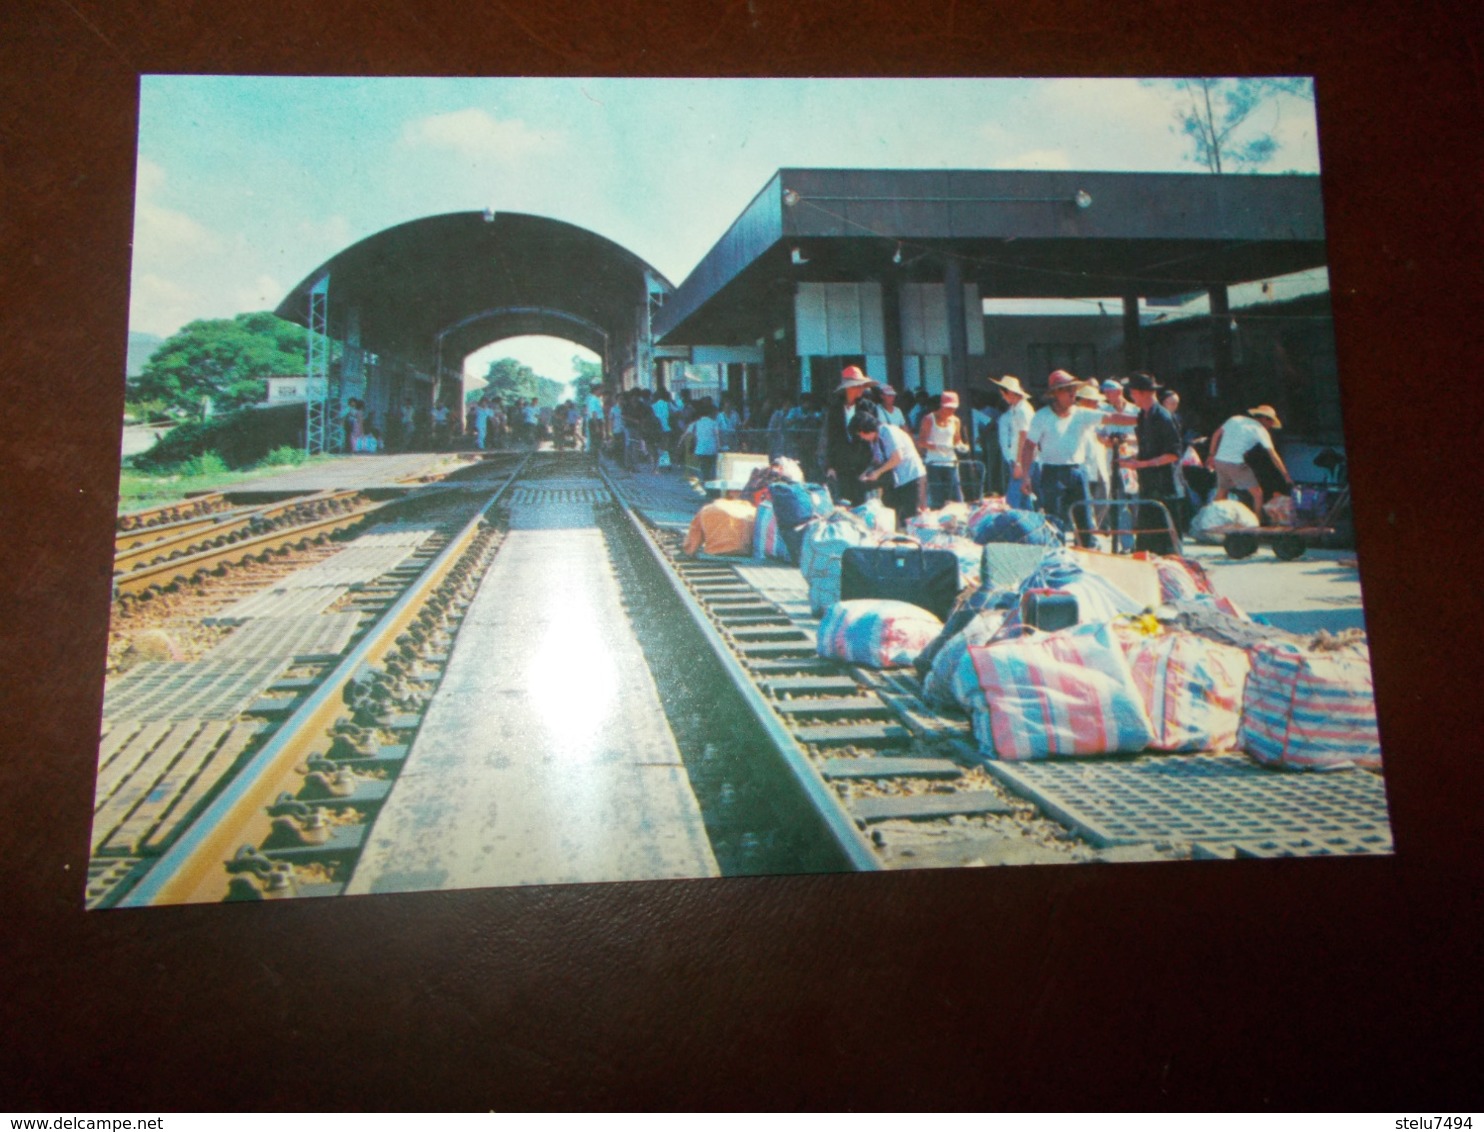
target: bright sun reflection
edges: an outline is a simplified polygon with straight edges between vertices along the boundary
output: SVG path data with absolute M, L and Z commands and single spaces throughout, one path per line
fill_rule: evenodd
M 613 657 L 597 628 L 597 615 L 588 596 L 577 589 L 559 588 L 549 591 L 546 623 L 529 665 L 527 684 L 532 706 L 551 738 L 551 750 L 560 759 L 577 762 L 591 761 L 601 752 L 600 733 L 612 717 L 619 687 Z

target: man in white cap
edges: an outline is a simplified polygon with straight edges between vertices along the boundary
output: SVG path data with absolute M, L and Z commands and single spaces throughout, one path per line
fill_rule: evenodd
M 1026 393 L 1017 376 L 1006 375 L 1001 380 L 991 382 L 1000 389 L 1007 408 L 1000 416 L 997 423 L 997 436 L 1000 453 L 1008 476 L 1006 499 L 1010 507 L 1022 510 L 1031 504 L 1019 475 L 1014 470 L 1018 464 L 1022 439 L 1033 417 L 1033 411 Z
M 1058 523 L 1070 524 L 1069 509 L 1075 501 L 1088 499 L 1088 488 L 1083 468 L 1084 448 L 1091 433 L 1108 423 L 1119 424 L 1137 423 L 1137 417 L 1130 414 L 1111 414 L 1075 405 L 1076 394 L 1082 383 L 1073 375 L 1063 370 L 1056 370 L 1048 378 L 1049 403 L 1034 415 L 1023 437 L 1014 473 L 1027 493 L 1034 490 L 1044 514 Z M 1033 479 L 1033 467 L 1039 469 L 1039 479 Z
M 882 406 L 878 414 L 881 423 L 892 425 L 905 430 L 907 426 L 905 414 L 896 405 L 897 390 L 890 385 L 883 385 L 880 391 L 882 402 Z
M 1291 487 L 1292 479 L 1274 446 L 1269 430 L 1282 428 L 1276 412 L 1271 406 L 1264 404 L 1228 419 L 1213 435 L 1206 467 L 1216 474 L 1215 500 L 1225 500 L 1233 489 L 1246 491 L 1253 496 L 1255 513 L 1261 518 L 1263 514 L 1264 491 L 1255 473 L 1245 460 L 1248 452 L 1257 446 L 1266 449 L 1275 467 Z

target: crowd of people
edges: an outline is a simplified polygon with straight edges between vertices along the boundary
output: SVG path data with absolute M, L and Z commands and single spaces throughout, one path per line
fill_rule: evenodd
M 819 430 L 817 463 L 835 501 L 855 505 L 875 489 L 900 518 L 964 498 L 959 462 L 970 455 L 977 457 L 979 485 L 1002 489 L 1011 508 L 1039 510 L 1065 527 L 1077 522 L 1079 541 L 1091 546 L 1094 527 L 1125 531 L 1124 541 L 1137 549 L 1173 554 L 1170 526 L 1182 531 L 1202 504 L 1245 491 L 1260 518 L 1265 496 L 1291 488 L 1292 480 L 1272 441 L 1271 431 L 1282 426 L 1274 409 L 1264 404 L 1232 417 L 1207 441 L 1188 432 L 1180 418 L 1179 395 L 1145 372 L 1122 379 L 1082 380 L 1062 369 L 1049 375 L 1045 403 L 1038 409 L 1017 376 L 992 379 L 1000 405 L 978 390 L 966 429 L 957 392 L 902 394 L 850 365 L 843 372 Z M 1157 509 L 1118 505 L 1118 501 L 1138 499 L 1163 504 L 1171 523 Z
M 1063 369 L 1051 372 L 1040 408 L 1016 376 L 1003 376 L 970 393 L 971 411 L 965 416 L 957 392 L 900 391 L 849 365 L 834 391 L 758 401 L 748 408 L 736 397 L 676 395 L 664 386 L 618 392 L 597 387 L 552 407 L 531 398 L 500 398 L 489 392 L 467 405 L 467 441 L 480 450 L 551 443 L 555 448 L 602 452 L 631 470 L 655 470 L 690 461 L 705 481 L 714 479 L 720 452 L 741 450 L 796 457 L 827 485 L 835 501 L 854 505 L 876 490 L 899 517 L 964 499 L 963 460 L 974 458 L 975 492 L 999 490 L 1012 508 L 1039 510 L 1066 526 L 1077 503 L 1089 526 L 1138 529 L 1138 548 L 1169 554 L 1169 539 L 1144 519 L 1116 506 L 1118 500 L 1156 500 L 1164 505 L 1179 529 L 1203 503 L 1244 492 L 1260 518 L 1264 502 L 1293 483 L 1270 436 L 1281 424 L 1272 406 L 1260 405 L 1228 419 L 1207 441 L 1184 428 L 1178 394 L 1140 371 L 1123 379 L 1080 379 Z M 427 411 L 408 402 L 389 416 L 385 436 L 360 400 L 352 399 L 343 419 L 346 451 L 369 452 L 451 447 L 450 410 L 440 402 Z M 1078 532 L 1085 545 L 1093 538 L 1090 529 Z

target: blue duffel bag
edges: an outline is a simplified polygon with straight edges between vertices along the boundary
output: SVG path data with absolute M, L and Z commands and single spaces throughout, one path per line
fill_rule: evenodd
M 774 482 L 770 488 L 779 534 L 783 541 L 791 564 L 799 564 L 803 533 L 802 526 L 815 518 L 830 514 L 835 507 L 827 488 L 821 485 L 784 482 Z
M 1013 509 L 993 514 L 970 533 L 974 540 L 981 545 L 992 543 L 1007 543 L 1051 546 L 1062 544 L 1062 537 L 1040 512 Z

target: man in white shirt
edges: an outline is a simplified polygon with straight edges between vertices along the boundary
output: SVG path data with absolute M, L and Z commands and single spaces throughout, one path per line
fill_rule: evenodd
M 1246 491 L 1252 495 L 1256 514 L 1262 516 L 1264 493 L 1253 470 L 1245 461 L 1246 454 L 1254 447 L 1266 448 L 1276 468 L 1291 486 L 1292 479 L 1274 446 L 1269 430 L 1282 427 L 1274 409 L 1267 405 L 1261 405 L 1229 419 L 1219 428 L 1212 438 L 1206 467 L 1216 474 L 1215 500 L 1225 500 L 1233 489 Z
M 1026 492 L 1034 490 L 1042 511 L 1050 518 L 1063 525 L 1070 524 L 1069 510 L 1076 501 L 1089 499 L 1088 487 L 1083 469 L 1084 445 L 1095 431 L 1107 423 L 1137 423 L 1137 416 L 1130 414 L 1106 414 L 1100 411 L 1076 406 L 1075 398 L 1081 382 L 1063 369 L 1050 374 L 1047 384 L 1051 402 L 1034 415 L 1023 437 L 1014 474 Z M 1032 467 L 1039 469 L 1039 478 L 1033 478 Z
M 1006 490 L 1006 501 L 1009 506 L 1016 509 L 1028 508 L 1030 502 L 1019 475 L 1015 470 L 1019 462 L 1022 439 L 1033 417 L 1033 411 L 1026 393 L 1017 377 L 1008 375 L 992 383 L 1000 389 L 1007 407 L 997 422 L 997 435 L 1000 454 L 1009 478 Z

